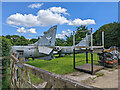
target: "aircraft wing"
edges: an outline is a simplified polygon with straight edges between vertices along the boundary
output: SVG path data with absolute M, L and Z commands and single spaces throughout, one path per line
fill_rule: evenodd
M 72 53 L 73 51 L 73 46 L 55 46 L 50 48 L 53 48 L 54 52 L 55 55 L 57 51 L 59 54 L 61 52 L 68 53 Z
M 49 55 L 53 50 L 53 49 L 48 47 L 42 46 L 38 46 L 39 53 L 41 53 Z

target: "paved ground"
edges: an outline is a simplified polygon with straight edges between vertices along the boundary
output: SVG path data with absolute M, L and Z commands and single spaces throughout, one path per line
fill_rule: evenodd
M 92 75 L 81 72 L 75 72 L 70 74 L 64 75 L 64 76 L 75 80 L 89 85 L 92 86 L 94 86 L 100 88 L 118 88 L 118 69 L 112 69 L 108 68 L 110 69 L 105 69 L 100 71 L 95 74 L 97 75 Z
M 101 71 L 105 74 L 103 76 L 99 77 L 94 80 L 95 82 L 90 84 L 93 86 L 95 86 L 101 88 L 101 87 L 104 88 L 118 88 L 118 70 L 111 71 L 111 72 L 103 70 Z
M 118 82 L 118 75 L 120 80 L 120 76 L 118 73 L 119 71 L 120 73 L 120 69 L 117 69 L 113 68 L 115 69 L 107 68 L 102 70 L 101 70 L 94 75 L 92 75 L 85 73 L 77 71 L 66 75 L 62 75 L 68 78 L 70 78 L 77 81 L 81 83 L 84 83 L 90 86 L 93 86 L 98 88 L 118 88 L 119 87 L 120 89 L 120 82 L 119 80 L 119 85 Z M 46 84 L 46 82 L 39 84 L 38 87 L 44 87 Z M 114 89 L 110 89 L 112 90 Z

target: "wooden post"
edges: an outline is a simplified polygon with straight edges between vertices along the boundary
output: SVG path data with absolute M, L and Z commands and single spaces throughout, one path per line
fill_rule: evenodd
M 93 50 L 93 38 L 92 27 L 91 30 L 91 50 Z
M 104 30 L 102 33 L 102 45 L 104 48 Z
M 103 66 L 105 66 L 104 54 L 104 30 L 102 33 L 102 41 L 103 51 L 102 49 L 103 55 Z
M 44 88 L 45 88 L 45 90 L 49 89 L 47 88 L 51 89 L 52 87 L 52 85 L 51 84 L 47 82 Z
M 86 47 L 88 43 L 88 37 L 86 33 Z
M 75 70 L 75 47 L 73 50 L 73 66 Z
M 32 88 L 31 80 L 30 79 L 29 73 L 30 72 L 26 71 L 28 80 L 29 83 L 31 84 L 29 88 Z
M 73 66 L 75 70 L 75 31 L 73 31 Z
M 23 69 L 19 67 L 19 76 L 20 74 L 19 78 L 20 76 L 19 83 L 19 87 L 22 88 L 26 88 L 24 87 L 24 83 L 23 80 L 24 78 L 23 75 L 24 77 L 23 73 L 24 75 Z M 19 60 L 19 64 L 22 66 L 25 62 L 25 58 L 24 57 L 20 57 Z
M 91 34 L 92 32 L 92 27 L 91 29 Z
M 104 48 L 102 49 L 103 57 L 103 65 L 105 68 L 105 64 L 104 53 Z
M 73 31 L 73 48 L 75 45 L 75 31 Z
M 92 27 L 91 30 L 91 73 L 93 76 L 93 36 Z
M 13 76 L 13 60 L 11 58 L 10 63 L 10 87 L 13 88 L 13 84 L 12 80 Z
M 12 75 L 11 79 L 12 79 L 13 88 L 18 88 L 17 83 L 17 75 L 16 70 L 17 72 L 17 66 L 14 60 L 13 59 L 12 71 Z M 14 53 L 14 56 L 17 57 L 17 55 L 18 54 Z
M 93 76 L 93 50 L 91 50 L 91 73 Z

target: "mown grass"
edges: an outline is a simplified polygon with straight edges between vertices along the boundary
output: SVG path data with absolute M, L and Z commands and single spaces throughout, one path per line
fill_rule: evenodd
M 63 57 L 58 57 L 57 55 L 55 56 L 56 58 L 49 61 L 45 60 L 35 59 L 34 61 L 30 61 L 26 62 L 26 63 L 31 65 L 45 70 L 51 72 L 62 75 L 64 74 L 71 73 L 75 71 L 73 67 L 73 56 L 71 56 L 67 55 Z M 80 54 L 76 54 L 76 62 L 82 60 L 84 61 L 82 62 L 76 63 L 76 66 L 82 65 L 86 63 L 86 57 L 84 53 Z M 94 54 L 94 58 L 92 59 L 97 60 L 98 60 L 98 58 L 97 54 Z M 88 54 L 88 59 L 91 60 L 90 58 L 90 54 Z M 98 62 L 94 62 L 94 64 L 98 64 Z M 90 61 L 89 62 L 90 64 Z
M 30 73 L 29 72 L 31 82 L 32 84 L 37 85 L 43 82 L 45 81 L 36 76 Z

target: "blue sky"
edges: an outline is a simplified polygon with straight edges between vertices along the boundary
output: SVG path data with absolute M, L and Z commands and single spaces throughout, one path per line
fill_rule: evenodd
M 53 24 L 51 24 L 49 23 L 55 20 L 53 20 L 49 21 L 46 25 L 47 20 L 45 23 L 44 21 L 44 25 L 37 25 L 37 23 L 32 22 L 34 18 L 31 19 L 31 22 L 36 25 L 29 26 L 26 26 L 26 21 L 24 21 L 24 25 L 17 25 L 20 23 L 15 21 L 13 22 L 14 19 L 12 15 L 13 15 L 16 17 L 17 17 L 16 13 L 17 13 L 24 16 L 25 13 L 26 15 L 30 14 L 33 16 L 37 16 L 39 11 L 42 10 L 47 10 L 53 7 L 61 7 L 61 9 L 68 10 L 62 13 L 59 12 L 60 16 L 65 18 L 64 19 L 64 20 L 66 19 L 68 20 L 63 22 L 60 20 L 61 21 L 56 21 L 57 26 L 58 24 L 57 36 L 59 33 L 59 36 L 64 34 L 68 34 L 69 32 L 67 31 L 72 31 L 76 30 L 76 25 L 69 25 L 67 21 L 70 21 L 74 24 L 73 22 L 75 19 L 88 20 L 94 20 L 96 24 L 91 23 L 91 25 L 87 25 L 89 29 L 92 28 L 94 28 L 94 32 L 95 31 L 101 27 L 102 25 L 114 22 L 118 22 L 118 3 L 116 2 L 58 2 L 60 3 L 54 2 L 40 2 L 42 3 L 36 2 L 37 3 L 30 2 L 3 2 L 2 5 L 2 34 L 5 35 L 22 35 L 26 37 L 27 38 L 36 38 L 36 36 L 40 36 L 44 33 L 43 32 L 48 30 L 51 26 L 55 25 L 54 21 Z M 31 8 L 27 6 L 34 4 L 35 4 L 43 4 L 38 8 Z M 7 20 L 9 16 L 10 18 L 11 21 L 11 17 L 10 16 L 12 16 L 12 25 L 11 22 L 7 23 Z M 20 31 L 22 27 L 22 30 L 26 30 L 25 33 L 20 33 Z M 41 13 L 40 12 L 39 19 L 37 20 L 41 20 L 41 16 L 40 18 Z M 16 19 L 18 19 L 17 21 L 20 19 L 18 18 Z M 27 24 L 28 25 L 28 21 Z M 66 21 L 67 23 L 65 23 Z M 84 23 L 83 21 L 82 23 Z M 60 24 L 61 23 L 63 24 Z

